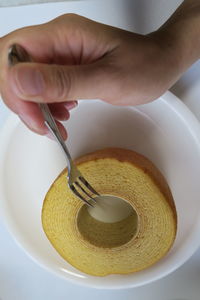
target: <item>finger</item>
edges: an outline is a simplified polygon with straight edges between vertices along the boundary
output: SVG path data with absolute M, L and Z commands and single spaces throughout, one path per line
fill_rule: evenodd
M 69 111 L 63 106 L 65 105 L 52 104 L 50 105 L 49 106 L 52 114 L 55 119 L 61 121 L 65 121 L 69 119 L 70 115 Z
M 65 128 L 62 123 L 61 123 L 57 121 L 56 120 L 57 127 L 58 125 L 59 132 L 60 132 L 63 139 L 66 140 L 68 135 L 67 136 L 67 132 Z M 47 137 L 53 140 L 55 140 L 55 138 L 52 133 L 48 130 L 47 134 L 46 135 Z
M 8 88 L 3 90 L 0 92 L 5 103 L 13 112 L 17 114 L 20 118 L 27 126 L 29 128 L 33 131 L 43 135 L 47 133 L 47 129 L 44 123 L 44 119 L 41 111 L 37 103 L 23 101 L 12 92 L 11 89 Z
M 39 134 L 42 135 L 46 135 L 48 133 L 48 129 L 44 123 L 43 119 L 42 122 L 42 123 L 36 119 L 35 118 L 35 117 L 30 115 L 24 114 L 20 114 L 22 115 L 18 115 L 20 119 L 28 128 L 34 132 Z
M 61 103 L 57 103 L 49 104 L 50 109 L 52 114 L 53 114 L 54 118 L 60 121 L 65 121 L 69 119 L 70 115 L 69 110 L 70 110 L 76 107 L 78 103 L 76 102 L 78 101 L 68 101 L 70 102 Z
M 25 102 L 13 96 L 13 98 L 9 97 L 9 101 L 11 99 L 13 100 L 9 102 L 5 95 L 2 95 L 4 99 L 5 102 L 10 109 L 17 114 L 22 122 L 30 129 L 34 132 L 39 134 L 42 135 L 47 135 L 49 132 L 44 122 L 44 119 L 41 111 L 37 103 L 27 102 Z M 63 119 L 65 120 L 69 118 L 69 113 L 65 108 L 63 104 L 64 109 L 66 112 L 66 117 Z M 63 135 L 65 139 L 67 136 L 62 127 L 59 125 L 59 129 L 61 127 L 62 129 L 61 129 L 63 133 L 62 135 Z M 55 114 L 56 118 L 60 119 L 60 114 L 61 113 L 57 112 Z M 58 103 L 54 106 L 59 105 Z
M 27 102 L 21 100 L 14 96 L 9 97 L 9 100 L 3 96 L 4 101 L 9 108 L 20 117 L 21 120 L 26 124 L 28 128 L 37 133 L 43 135 L 45 135 L 48 131 L 44 123 L 44 119 L 41 111 L 37 103 Z
M 63 102 L 62 103 L 67 110 L 70 110 L 74 108 L 78 105 L 78 101 L 74 100 L 71 101 Z
M 65 102 L 57 103 L 49 104 L 49 106 L 51 110 L 52 113 L 57 112 L 61 112 L 61 114 L 63 110 L 65 110 L 69 111 L 75 108 L 78 104 L 78 102 L 76 101 L 68 101 L 70 102 Z
M 113 75 L 111 77 L 109 69 L 104 64 L 96 63 L 88 65 L 71 66 L 53 65 L 33 63 L 21 63 L 10 69 L 9 76 L 11 87 L 15 94 L 21 99 L 36 102 L 46 102 L 50 103 L 57 102 L 63 102 L 72 99 L 80 99 L 105 98 L 107 93 L 109 94 L 111 89 L 109 88 Z
M 41 111 L 37 103 L 27 102 L 23 101 L 14 95 L 7 88 L 6 92 L 2 93 L 2 97 L 7 106 L 15 113 L 19 115 L 19 117 L 28 128 L 37 133 L 41 135 L 45 135 L 48 133 L 48 129 L 44 123 L 44 119 Z M 54 117 L 59 120 L 67 120 L 69 117 L 69 113 L 67 108 L 71 109 L 77 106 L 77 101 L 69 101 L 69 104 L 64 103 L 50 104 L 51 108 L 50 108 L 53 113 Z M 63 116 L 61 112 L 60 113 L 61 109 L 63 111 L 64 109 L 64 118 Z M 56 110 L 55 114 L 54 110 Z
M 34 127 L 32 124 L 33 122 L 29 115 L 28 117 L 27 114 L 23 114 L 25 115 L 19 115 L 19 117 L 24 124 L 31 130 L 36 133 L 40 134 L 41 135 L 45 135 L 50 138 L 54 140 L 56 140 L 55 139 L 52 134 L 49 130 L 44 123 L 44 121 L 41 122 L 43 122 L 42 127 L 40 123 L 40 127 L 37 129 L 35 129 L 35 121 L 34 123 Z M 60 122 L 56 120 L 56 123 L 61 134 L 64 140 L 68 139 L 67 138 L 67 133 L 65 128 Z

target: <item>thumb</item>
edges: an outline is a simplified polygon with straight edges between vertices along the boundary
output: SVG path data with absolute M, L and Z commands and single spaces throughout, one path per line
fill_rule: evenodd
M 72 99 L 80 99 L 105 98 L 104 92 L 109 91 L 108 86 L 110 86 L 108 78 L 110 78 L 109 71 L 105 72 L 105 67 L 99 63 L 95 63 L 87 65 L 76 65 L 71 66 L 55 65 L 32 63 L 19 63 L 10 69 L 10 76 L 11 87 L 17 96 L 22 99 L 35 102 L 46 102 L 50 103 L 61 102 Z

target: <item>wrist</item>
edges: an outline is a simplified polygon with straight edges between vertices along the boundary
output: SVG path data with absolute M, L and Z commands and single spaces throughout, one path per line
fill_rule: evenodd
M 163 34 L 164 38 L 164 43 L 167 48 L 171 47 L 171 52 L 172 50 L 179 61 L 180 65 L 180 66 L 183 70 L 187 69 L 187 68 L 200 58 L 200 42 L 199 33 L 195 31 L 192 25 L 193 24 L 186 24 L 181 22 L 179 23 L 170 25 L 165 28 L 161 29 L 160 28 L 160 33 Z
M 174 33 L 169 30 L 162 30 L 164 29 L 149 34 L 150 37 L 154 42 L 157 46 L 158 52 L 158 60 L 159 64 L 162 64 L 162 68 L 164 73 L 168 79 L 169 81 L 169 85 L 173 85 L 180 77 L 185 71 L 186 70 L 188 66 L 186 64 L 185 54 L 181 47 L 181 43 L 177 40 L 175 35 L 174 34 Z
M 179 64 L 180 70 L 184 71 L 197 60 L 200 58 L 200 37 L 199 33 L 200 23 L 200 4 L 199 0 L 185 0 L 175 12 L 164 25 L 153 34 L 162 47 L 163 47 L 168 51 L 175 57 Z

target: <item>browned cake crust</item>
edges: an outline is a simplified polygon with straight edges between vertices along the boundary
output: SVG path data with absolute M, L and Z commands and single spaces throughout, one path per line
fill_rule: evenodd
M 160 171 L 155 166 L 151 161 L 144 156 L 138 153 L 131 150 L 119 148 L 104 148 L 106 149 L 101 149 L 91 153 L 89 153 L 78 158 L 75 161 L 76 164 L 79 165 L 86 162 L 100 159 L 109 158 L 113 158 L 118 160 L 118 161 L 131 163 L 141 169 L 146 173 L 150 175 L 151 177 L 155 182 L 157 186 L 159 186 L 161 192 L 163 193 L 174 212 L 174 216 L 177 221 L 177 215 L 173 197 L 169 187 L 166 181 L 166 180 Z
M 177 214 L 173 198 L 168 185 L 164 177 L 161 173 L 151 161 L 142 155 L 130 150 L 118 148 L 107 148 L 84 155 L 74 161 L 88 180 L 100 194 L 112 194 L 125 199 L 134 207 L 138 215 L 138 230 L 136 235 L 130 240 L 121 246 L 105 247 L 97 242 L 93 243 L 87 237 L 82 235 L 81 230 L 78 226 L 77 216 L 83 204 L 70 190 L 66 184 L 66 180 L 67 170 L 65 169 L 58 177 L 51 186 L 45 198 L 42 213 L 42 221 L 44 230 L 49 240 L 53 246 L 63 258 L 79 270 L 94 276 L 104 276 L 110 274 L 126 274 L 139 271 L 151 266 L 162 258 L 170 249 L 175 239 L 177 228 Z M 78 223 L 85 228 L 89 234 L 88 237 L 96 237 L 90 218 L 90 216 L 83 215 L 87 217 Z M 129 235 L 130 224 L 130 220 L 124 221 L 115 227 L 120 229 L 125 234 Z M 96 224 L 96 229 L 101 228 L 102 224 Z M 103 229 L 95 231 L 102 233 Z

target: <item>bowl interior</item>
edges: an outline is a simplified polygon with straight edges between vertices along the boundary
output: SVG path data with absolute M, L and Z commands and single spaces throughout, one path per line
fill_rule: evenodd
M 10 133 L 10 137 L 4 145 L 4 151 L 0 156 L 2 163 L 1 174 L 2 172 L 1 189 L 4 194 L 1 201 L 5 217 L 14 236 L 32 258 L 54 272 L 64 277 L 86 285 L 111 288 L 138 286 L 164 276 L 182 264 L 194 251 L 200 242 L 200 238 L 196 238 L 199 229 L 200 201 L 199 202 L 200 186 L 199 182 L 200 174 L 200 153 L 199 140 L 191 123 L 195 120 L 185 107 L 174 98 L 172 103 L 172 95 L 168 94 L 148 105 L 133 107 L 117 107 L 98 101 L 82 101 L 76 109 L 72 112 L 70 120 L 65 123 L 69 136 L 67 144 L 71 153 L 74 158 L 91 151 L 106 147 L 119 147 L 132 149 L 148 157 L 159 168 L 166 178 L 174 196 L 178 214 L 178 231 L 176 240 L 168 255 L 151 267 L 138 273 L 127 275 L 112 275 L 100 278 L 87 275 L 77 270 L 61 258 L 51 245 L 45 235 L 41 225 L 41 210 L 44 197 L 53 181 L 66 165 L 63 155 L 58 145 L 53 141 L 35 134 L 26 129 L 23 124 L 9 120 L 14 124 Z

